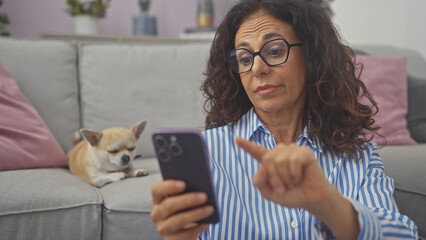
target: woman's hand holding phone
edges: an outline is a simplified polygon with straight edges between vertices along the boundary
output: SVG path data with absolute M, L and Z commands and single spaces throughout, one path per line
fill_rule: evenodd
M 151 188 L 153 206 L 151 215 L 151 219 L 156 223 L 157 230 L 162 237 L 167 240 L 180 239 L 197 239 L 198 235 L 207 229 L 208 224 L 196 223 L 209 216 L 213 213 L 214 209 L 211 205 L 205 205 L 207 202 L 207 194 L 202 192 L 190 192 L 184 193 L 186 186 L 184 182 L 179 180 L 164 180 L 159 182 L 154 183 Z
M 161 172 L 164 180 L 156 183 L 152 186 L 151 190 L 153 198 L 153 207 L 151 217 L 157 226 L 157 231 L 166 239 L 196 239 L 198 235 L 207 229 L 208 224 L 219 222 L 219 216 L 218 207 L 216 202 L 215 191 L 213 187 L 206 146 L 204 139 L 199 130 L 191 129 L 159 129 L 153 134 L 152 139 Z

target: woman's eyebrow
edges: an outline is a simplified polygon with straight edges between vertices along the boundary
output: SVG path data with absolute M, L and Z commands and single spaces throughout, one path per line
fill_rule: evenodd
M 243 42 L 237 45 L 236 48 L 236 49 L 245 47 L 249 46 L 249 44 L 246 40 L 245 42 Z
M 284 37 L 280 34 L 278 33 L 268 33 L 264 35 L 263 34 L 262 39 L 263 41 L 270 40 L 272 38 L 277 38 L 275 37 L 282 38 Z

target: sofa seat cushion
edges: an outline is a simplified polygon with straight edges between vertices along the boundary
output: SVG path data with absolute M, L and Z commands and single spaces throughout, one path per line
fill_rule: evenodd
M 426 167 L 425 163 L 426 155 L 426 144 L 418 144 L 420 145 L 408 146 L 388 146 L 378 149 L 384 164 L 386 174 L 394 179 L 395 183 L 395 191 L 394 196 L 400 211 L 412 219 L 417 224 L 419 232 L 419 236 L 426 239 L 426 174 Z
M 149 175 L 137 178 L 130 178 L 104 186 L 100 190 L 104 201 L 102 219 L 103 217 L 103 239 L 148 239 L 153 240 L 158 239 L 162 239 L 158 234 L 155 226 L 150 217 L 152 206 L 152 199 L 150 190 L 153 183 L 162 179 L 156 158 L 148 158 L 134 161 L 134 167 L 148 170 Z
M 100 239 L 101 229 L 101 208 L 102 200 L 97 188 L 92 187 L 82 180 L 70 174 L 69 169 L 57 168 L 49 169 L 35 169 L 0 172 L 0 230 L 3 239 Z

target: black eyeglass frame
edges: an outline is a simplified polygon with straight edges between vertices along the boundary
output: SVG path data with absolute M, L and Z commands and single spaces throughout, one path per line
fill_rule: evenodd
M 291 47 L 301 46 L 304 44 L 300 43 L 290 44 L 286 39 L 282 38 L 276 38 L 278 39 L 273 39 L 268 41 L 264 43 L 260 50 L 256 52 L 253 52 L 245 48 L 239 48 L 229 51 L 228 56 L 228 64 L 229 62 L 231 68 L 234 72 L 239 74 L 244 73 L 251 71 L 254 64 L 254 60 L 256 56 L 260 56 L 263 61 L 264 62 L 269 66 L 276 66 L 281 65 L 287 62 L 290 52 Z M 269 43 L 277 40 L 281 40 L 284 41 L 288 48 L 287 54 L 285 59 L 282 63 L 274 64 L 269 64 L 262 54 L 261 53 L 264 47 Z M 231 54 L 236 52 L 238 50 L 243 50 L 247 51 L 252 54 L 252 62 L 250 67 L 247 71 L 239 72 L 235 70 L 232 66 L 231 61 Z

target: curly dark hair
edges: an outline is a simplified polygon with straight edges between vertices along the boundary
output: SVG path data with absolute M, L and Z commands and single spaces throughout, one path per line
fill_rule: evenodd
M 201 88 L 207 98 L 204 107 L 207 113 L 206 122 L 206 129 L 222 126 L 237 120 L 253 106 L 245 92 L 241 82 L 239 74 L 234 73 L 228 64 L 227 59 L 228 52 L 235 48 L 235 36 L 240 26 L 245 19 L 256 12 L 263 11 L 278 19 L 291 25 L 302 44 L 307 66 L 306 80 L 307 84 L 307 95 L 304 119 L 309 119 L 313 126 L 309 136 L 319 135 L 323 141 L 326 149 L 334 151 L 338 154 L 346 153 L 352 156 L 359 150 L 363 148 L 365 142 L 370 141 L 378 128 L 373 126 L 374 122 L 373 116 L 377 113 L 378 107 L 363 83 L 359 78 L 363 66 L 356 66 L 353 61 L 355 56 L 352 49 L 341 43 L 340 38 L 328 15 L 305 0 L 245 0 L 234 6 L 228 13 L 219 27 L 212 45 L 206 73 L 206 78 Z M 370 102 L 366 104 L 358 102 L 361 97 L 366 99 Z

